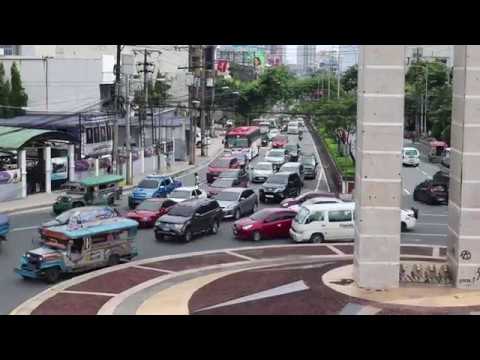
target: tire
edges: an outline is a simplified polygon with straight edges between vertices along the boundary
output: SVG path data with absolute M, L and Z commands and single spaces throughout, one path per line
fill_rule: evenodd
M 240 209 L 237 209 L 234 214 L 234 220 L 239 220 L 241 218 L 241 214 Z
M 210 229 L 210 233 L 214 235 L 218 233 L 219 226 L 219 222 L 216 220 L 215 220 L 212 225 Z
M 187 243 L 191 242 L 192 240 L 192 234 L 190 229 L 186 229 L 184 237 L 184 242 Z
M 60 278 L 61 272 L 59 268 L 58 267 L 54 267 L 46 270 L 45 275 L 45 281 L 49 284 L 53 284 L 58 282 Z
M 107 266 L 114 266 L 119 264 L 120 263 L 120 259 L 119 255 L 115 254 L 111 254 L 113 255 L 110 255 L 107 263 Z
M 407 226 L 405 222 L 402 222 L 401 225 L 401 232 L 407 232 Z
M 310 241 L 312 243 L 323 243 L 324 241 L 324 237 L 323 235 L 319 233 L 316 233 L 311 236 Z
M 260 232 L 256 231 L 253 234 L 253 240 L 254 242 L 258 242 L 258 241 L 262 240 L 262 236 L 261 236 Z

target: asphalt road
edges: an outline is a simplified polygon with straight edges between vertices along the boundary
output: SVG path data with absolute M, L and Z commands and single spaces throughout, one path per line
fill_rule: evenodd
M 43 222 L 53 218 L 51 211 L 37 211 L 20 213 L 11 215 L 11 231 L 8 242 L 0 244 L 0 314 L 9 313 L 14 307 L 48 287 L 48 285 L 40 281 L 28 281 L 24 280 L 13 273 L 13 268 L 18 265 L 21 255 L 32 248 L 32 239 L 37 236 L 37 227 Z M 402 243 L 446 244 L 445 236 L 447 219 L 446 214 L 448 209 L 444 206 L 437 207 L 414 203 L 411 195 L 414 186 L 428 176 L 432 176 L 438 168 L 434 165 L 422 163 L 419 168 L 404 168 L 402 174 L 404 181 L 403 207 L 408 208 L 414 205 L 420 209 L 420 218 L 416 230 L 402 235 Z M 223 222 L 217 234 L 195 238 L 191 243 L 157 242 L 154 238 L 153 229 L 140 230 L 137 240 L 139 251 L 139 259 L 182 253 L 235 247 L 290 243 L 290 239 L 282 239 L 266 240 L 259 243 L 243 242 L 234 239 L 231 231 L 232 221 L 228 220 Z M 303 191 L 310 191 L 317 188 L 322 191 L 327 191 L 327 183 L 318 176 L 316 180 L 306 180 Z M 310 134 L 306 133 L 301 144 L 304 152 L 315 152 L 314 144 Z M 194 186 L 193 171 L 180 178 L 185 186 Z M 202 187 L 206 189 L 206 175 L 207 167 L 197 169 L 202 183 Z M 127 210 L 127 195 L 117 206 L 122 210 Z M 268 149 L 263 148 L 254 162 L 261 161 Z M 290 142 L 294 143 L 298 140 L 297 136 L 289 136 Z M 252 183 L 252 188 L 258 189 L 260 185 Z M 260 207 L 268 206 L 272 207 L 276 205 L 260 205 Z

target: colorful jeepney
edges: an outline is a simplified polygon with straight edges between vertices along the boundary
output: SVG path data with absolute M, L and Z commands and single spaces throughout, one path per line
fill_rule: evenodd
M 49 283 L 54 283 L 58 281 L 62 274 L 83 272 L 107 266 L 111 266 L 130 260 L 138 254 L 135 242 L 138 228 L 138 222 L 125 218 L 118 217 L 85 223 L 81 223 L 74 218 L 71 219 L 68 225 L 56 226 L 43 230 L 40 242 L 41 246 L 24 254 L 21 258 L 20 266 L 14 271 L 24 278 L 42 279 Z

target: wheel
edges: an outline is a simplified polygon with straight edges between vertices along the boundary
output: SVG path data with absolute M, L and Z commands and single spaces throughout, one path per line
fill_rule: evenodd
M 56 283 L 59 280 L 61 273 L 60 269 L 56 267 L 52 268 L 50 268 L 45 271 L 45 281 L 50 284 Z
M 402 222 L 401 225 L 401 232 L 405 232 L 407 231 L 407 227 L 406 223 Z
M 111 254 L 113 255 L 110 255 L 107 263 L 107 266 L 114 266 L 119 264 L 120 263 L 120 259 L 119 255 L 115 254 Z
M 312 244 L 313 243 L 322 243 L 324 240 L 324 236 L 321 234 L 317 233 L 312 235 L 310 240 Z
M 253 234 L 253 241 L 257 242 L 261 240 L 262 238 L 260 232 L 256 231 Z
M 218 221 L 214 221 L 214 222 L 211 227 L 210 232 L 212 234 L 217 234 L 219 226 L 219 222 Z
M 234 218 L 235 220 L 239 220 L 241 216 L 240 210 L 238 209 L 237 209 L 234 214 Z
M 184 236 L 184 241 L 187 243 L 191 241 L 192 239 L 192 234 L 190 229 L 187 229 Z

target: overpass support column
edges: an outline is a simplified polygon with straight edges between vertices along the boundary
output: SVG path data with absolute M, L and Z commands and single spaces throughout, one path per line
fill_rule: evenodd
M 51 178 L 52 170 L 51 151 L 51 147 L 47 145 L 44 149 L 45 172 L 45 192 L 47 193 L 51 193 Z
M 354 279 L 359 287 L 372 289 L 385 289 L 398 287 L 399 283 L 401 181 L 401 155 L 404 120 L 405 47 L 401 45 L 361 45 L 359 62 L 358 81 L 356 172 L 355 199 L 356 203 L 355 226 Z
M 448 248 L 447 257 L 456 287 L 478 289 L 480 288 L 480 130 L 480 45 L 456 45 L 454 53 L 454 77 L 451 134 L 451 155 L 448 218 Z
M 75 182 L 75 145 L 71 144 L 69 145 L 68 146 L 68 154 L 69 174 L 69 181 L 73 182 L 74 180 Z

